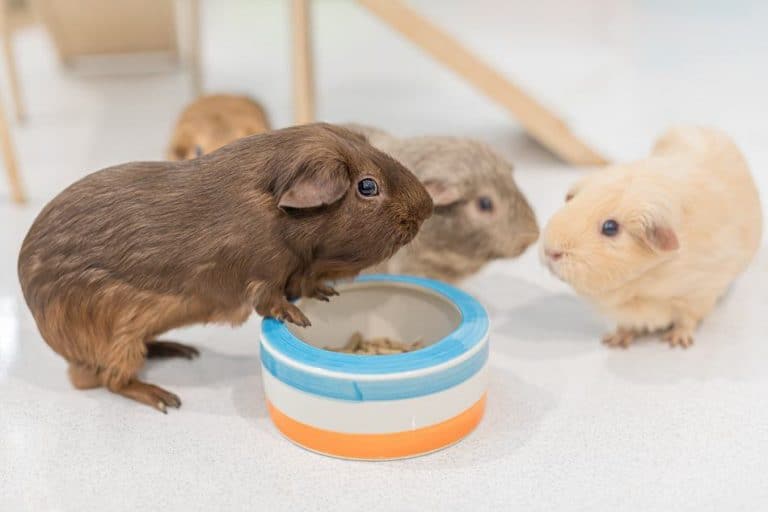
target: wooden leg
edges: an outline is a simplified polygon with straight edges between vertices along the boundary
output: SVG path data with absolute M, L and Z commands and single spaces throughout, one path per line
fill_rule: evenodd
M 15 56 L 13 49 L 12 33 L 13 31 L 8 15 L 6 1 L 0 1 L 0 29 L 2 32 L 2 41 L 8 76 L 17 121 L 22 121 L 25 116 L 25 111 L 21 96 Z
M 189 16 L 188 39 L 188 63 L 190 70 L 193 93 L 196 97 L 202 94 L 201 50 L 200 35 L 200 25 L 199 0 L 189 0 L 190 5 Z
M 11 139 L 10 130 L 2 103 L 0 101 L 0 149 L 2 152 L 5 167 L 8 175 L 10 191 L 13 201 L 19 204 L 24 203 L 26 200 L 17 166 L 14 148 Z
M 454 71 L 489 97 L 503 106 L 513 114 L 528 132 L 542 144 L 569 163 L 577 165 L 602 165 L 606 163 L 605 159 L 579 139 L 568 128 L 564 122 L 486 63 L 463 47 L 459 42 L 413 10 L 400 0 L 357 0 L 360 4 L 413 42 L 437 60 Z
M 309 0 L 292 0 L 293 49 L 293 80 L 294 84 L 295 124 L 311 123 L 314 119 L 314 92 L 310 18 L 310 9 Z

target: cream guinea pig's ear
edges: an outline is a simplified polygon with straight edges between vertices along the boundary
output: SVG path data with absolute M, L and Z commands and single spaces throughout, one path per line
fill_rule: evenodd
M 645 212 L 636 219 L 630 222 L 628 228 L 632 234 L 641 240 L 651 248 L 657 251 L 665 252 L 674 251 L 679 248 L 679 241 L 676 232 L 666 214 L 659 209 L 652 209 Z
M 432 199 L 433 203 L 435 207 L 446 206 L 453 204 L 461 200 L 461 194 L 458 185 L 449 183 L 443 180 L 435 179 L 429 179 L 423 182 L 423 184 Z
M 568 202 L 574 198 L 579 192 L 583 186 L 585 180 L 581 180 L 571 185 L 571 186 L 566 193 L 564 200 Z
M 351 183 L 346 166 L 339 159 L 328 158 L 322 160 L 316 159 L 304 167 L 302 172 L 279 198 L 278 207 L 282 209 L 291 208 L 297 209 L 314 208 L 331 204 L 341 199 L 345 194 Z

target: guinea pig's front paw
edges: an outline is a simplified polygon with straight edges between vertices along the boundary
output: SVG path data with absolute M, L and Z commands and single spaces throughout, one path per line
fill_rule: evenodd
M 662 339 L 670 344 L 671 348 L 677 347 L 688 348 L 694 343 L 693 332 L 689 327 L 675 326 L 670 329 L 670 330 L 663 334 Z
M 307 327 L 312 324 L 309 320 L 298 307 L 286 300 L 285 300 L 270 308 L 270 316 L 285 322 L 290 322 L 301 327 Z
M 606 345 L 614 348 L 618 347 L 626 349 L 634 340 L 636 336 L 636 332 L 623 328 L 618 328 L 615 332 L 606 335 L 602 338 L 602 342 Z
M 316 283 L 314 289 L 314 290 L 309 296 L 318 300 L 324 301 L 328 302 L 331 296 L 337 296 L 340 294 L 332 287 L 328 286 L 321 283 Z

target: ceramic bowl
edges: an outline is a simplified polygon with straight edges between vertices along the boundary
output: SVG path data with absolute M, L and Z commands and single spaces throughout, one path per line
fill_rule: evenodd
M 405 458 L 438 450 L 459 441 L 475 428 L 484 413 L 487 379 L 489 319 L 486 311 L 474 298 L 452 286 L 428 279 L 404 276 L 371 275 L 337 286 L 340 295 L 327 302 L 304 300 L 297 304 L 313 323 L 305 329 L 266 318 L 262 325 L 261 350 L 264 388 L 271 419 L 282 434 L 304 448 L 336 457 L 371 460 Z M 394 355 L 358 355 L 329 351 L 323 347 L 342 347 L 356 330 L 366 338 L 385 337 L 403 342 L 422 341 L 426 348 Z

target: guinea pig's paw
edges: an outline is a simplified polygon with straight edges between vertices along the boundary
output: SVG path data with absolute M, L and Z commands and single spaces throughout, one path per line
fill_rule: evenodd
M 615 332 L 606 335 L 602 338 L 602 342 L 609 347 L 626 349 L 633 341 L 636 335 L 634 331 L 622 328 L 618 328 Z
M 289 322 L 302 327 L 307 327 L 311 325 L 310 321 L 297 306 L 285 300 L 279 304 L 272 307 L 270 311 L 271 316 L 285 322 Z
M 665 333 L 663 334 L 662 339 L 668 343 L 669 343 L 672 348 L 677 347 L 688 348 L 694 343 L 693 332 L 689 327 L 679 327 L 675 326 Z
M 146 357 L 150 359 L 155 358 L 163 358 L 180 357 L 188 359 L 194 359 L 200 355 L 199 351 L 195 347 L 171 341 L 154 340 L 147 343 L 147 352 Z
M 181 404 L 181 400 L 177 395 L 157 386 L 134 379 L 124 386 L 113 391 L 118 394 L 145 404 L 158 410 L 163 413 L 167 413 L 167 407 L 179 408 Z
M 340 294 L 332 287 L 328 286 L 321 283 L 317 283 L 313 292 L 310 296 L 313 298 L 327 302 L 331 296 L 337 296 Z

